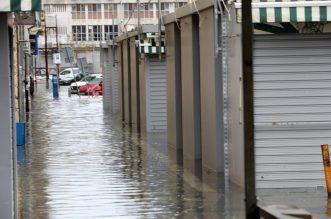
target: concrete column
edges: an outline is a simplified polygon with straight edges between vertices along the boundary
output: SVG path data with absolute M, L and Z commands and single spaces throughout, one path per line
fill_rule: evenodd
M 139 94 L 139 70 L 137 66 L 137 48 L 135 44 L 136 37 L 132 37 L 129 39 L 130 53 L 130 63 L 131 83 L 131 105 L 132 119 L 131 123 L 133 128 L 138 131 L 140 130 L 140 114 L 139 109 L 140 111 Z
M 201 123 L 200 98 L 200 82 L 199 37 L 199 20 L 197 15 L 190 15 L 181 19 L 181 62 L 182 84 L 182 107 L 183 113 L 182 117 L 183 133 L 183 144 L 184 166 L 195 169 L 201 167 L 201 131 L 200 127 Z
M 122 43 L 118 42 L 117 45 L 117 54 L 118 68 L 119 86 L 119 106 L 119 110 L 123 123 L 124 121 L 124 116 L 125 118 L 124 111 L 124 82 L 123 65 L 123 48 Z
M 147 122 L 146 113 L 146 73 L 145 66 L 146 58 L 144 54 L 141 54 L 140 60 L 138 60 L 139 62 L 139 79 L 140 97 L 140 130 L 142 133 L 146 133 L 147 127 L 146 120 Z
M 126 40 L 122 41 L 123 57 L 122 55 L 123 78 L 123 91 L 124 111 L 124 122 L 130 126 L 131 126 L 132 119 L 131 108 L 131 79 L 130 64 L 129 59 L 130 61 L 130 50 L 127 39 Z
M 230 179 L 238 185 L 244 188 L 245 184 L 244 175 L 244 146 L 243 108 L 243 102 L 241 93 L 243 89 L 242 82 L 242 59 L 241 24 L 238 24 L 233 18 L 228 24 L 231 29 L 230 31 L 232 35 L 241 37 L 233 37 L 229 38 L 229 46 L 228 50 L 232 52 L 228 56 L 229 65 L 228 68 L 230 70 L 229 75 L 229 91 L 230 97 L 229 116 L 231 119 L 229 122 L 229 127 L 231 127 L 229 131 L 229 140 L 230 144 L 229 146 L 231 154 L 229 157 L 229 168 Z M 235 11 L 231 9 L 231 17 L 235 15 Z
M 175 22 L 166 25 L 167 52 L 166 58 L 167 60 L 167 115 L 168 138 L 168 144 L 170 148 L 176 151 L 182 149 L 182 105 L 181 82 L 181 62 L 180 39 L 180 32 Z
M 223 113 L 222 102 L 223 96 L 221 64 L 221 58 L 216 56 L 215 52 L 216 44 L 215 46 L 214 15 L 214 9 L 211 8 L 200 12 L 200 16 L 204 18 L 200 26 L 200 66 L 201 88 L 201 134 L 202 156 L 202 161 L 203 167 L 216 172 L 224 172 L 224 154 Z
M 0 13 L 0 24 L 2 28 L 0 28 L 0 49 L 1 53 L 0 64 L 1 68 L 0 75 L 0 84 L 1 82 L 0 91 L 0 139 L 0 174 L 1 178 L 0 183 L 0 212 L 1 218 L 8 219 L 15 218 L 15 185 L 16 159 L 16 143 L 14 138 L 15 128 L 13 125 L 13 103 L 11 98 L 12 94 L 10 71 L 10 61 L 9 42 L 7 18 L 7 13 Z

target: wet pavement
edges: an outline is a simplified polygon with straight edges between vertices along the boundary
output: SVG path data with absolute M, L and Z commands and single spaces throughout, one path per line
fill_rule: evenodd
M 180 162 L 169 159 L 165 132 L 146 136 L 140 136 L 128 128 L 123 128 L 117 115 L 109 115 L 103 111 L 102 102 L 102 97 L 90 97 L 73 95 L 68 97 L 66 87 L 61 87 L 59 100 L 53 100 L 51 89 L 46 90 L 44 84 L 39 84 L 32 103 L 27 130 L 27 143 L 25 149 L 21 147 L 18 152 L 19 160 L 18 180 L 19 194 L 19 217 L 26 219 L 68 219 L 138 218 L 243 218 L 243 197 L 234 192 L 230 197 L 225 191 L 221 176 L 204 176 L 197 176 L 183 169 Z M 232 201 L 236 205 L 230 207 Z M 236 209 L 230 212 L 229 208 Z
M 139 135 L 130 129 L 122 126 L 119 116 L 103 112 L 102 97 L 90 97 L 73 95 L 68 98 L 67 87 L 61 87 L 59 100 L 53 100 L 51 89 L 45 90 L 45 84 L 39 84 L 32 102 L 31 111 L 28 116 L 27 131 L 27 143 L 25 147 L 18 147 L 18 205 L 19 219 L 67 219 L 150 218 L 204 218 L 208 219 L 219 218 L 229 219 L 244 218 L 244 199 L 243 190 L 233 185 L 224 185 L 223 177 L 199 170 L 192 171 L 182 167 L 183 161 L 174 158 L 168 150 L 165 133 Z M 303 208 L 314 214 L 314 218 L 327 218 L 331 213 L 331 201 L 328 201 L 324 188 L 317 189 L 258 190 L 259 204 L 263 205 L 278 204 L 293 204 Z

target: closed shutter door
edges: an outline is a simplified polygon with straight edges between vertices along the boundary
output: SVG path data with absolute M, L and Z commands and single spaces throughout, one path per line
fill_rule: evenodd
M 331 36 L 322 34 L 308 35 L 282 35 L 256 36 L 254 44 L 254 97 L 255 131 L 256 161 L 256 188 L 279 188 L 324 186 L 325 182 L 320 144 L 331 144 Z
M 147 126 L 147 130 L 153 132 L 166 131 L 167 127 L 167 106 L 166 71 L 166 64 L 165 60 L 160 61 L 157 59 L 149 59 L 149 60 L 146 66 L 147 70 L 146 96 Z
M 103 104 L 105 109 L 109 109 L 109 108 L 111 104 L 111 77 L 110 66 L 110 62 L 108 54 L 108 49 L 104 49 L 103 52 L 103 62 L 104 60 L 103 66 L 104 64 L 103 73 Z
M 119 100 L 120 90 L 120 79 L 118 69 L 118 62 L 115 62 L 114 66 L 112 68 L 112 92 L 111 90 L 112 98 L 112 111 L 116 113 L 120 111 L 120 104 Z

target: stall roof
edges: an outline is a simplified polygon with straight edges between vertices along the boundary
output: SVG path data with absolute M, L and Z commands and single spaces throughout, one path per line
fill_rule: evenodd
M 331 21 L 331 0 L 312 0 L 308 1 L 304 0 L 295 0 L 297 1 L 289 0 L 276 1 L 274 0 L 253 0 L 252 5 L 252 14 L 254 23 L 267 23 L 290 22 L 320 22 Z M 234 4 L 237 11 L 237 21 L 241 22 L 241 0 L 237 0 Z
M 0 0 L 0 12 L 12 12 L 31 11 L 40 11 L 41 9 L 41 0 Z
M 215 0 L 200 0 L 193 3 L 187 4 L 179 8 L 174 12 L 166 15 L 162 17 L 164 25 L 165 24 L 167 24 L 172 23 L 177 21 L 177 19 L 187 16 L 191 14 L 197 13 L 202 10 L 209 8 L 213 6 L 215 2 Z
M 150 54 L 154 54 L 165 53 L 164 42 L 164 31 L 165 29 L 163 25 L 161 28 L 161 42 L 160 40 L 158 32 L 159 32 L 159 26 L 157 25 L 141 25 L 140 29 L 139 30 L 125 33 L 115 38 L 113 43 L 118 43 L 127 39 L 138 36 L 140 33 L 140 36 L 145 35 L 137 42 L 139 45 L 139 52 L 141 53 Z
M 138 36 L 139 32 L 140 34 L 153 33 L 158 33 L 159 29 L 158 30 L 158 25 L 154 25 L 150 24 L 152 25 L 143 25 L 140 27 L 140 31 L 137 31 L 139 30 L 123 33 L 123 34 L 119 36 L 114 39 L 114 42 L 120 42 L 128 38 L 135 37 L 133 36 Z M 162 27 L 161 31 L 164 32 L 164 27 Z

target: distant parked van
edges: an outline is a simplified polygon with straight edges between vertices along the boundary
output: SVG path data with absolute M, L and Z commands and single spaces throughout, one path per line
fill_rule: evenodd
M 65 69 L 59 73 L 59 84 L 62 85 L 69 85 L 73 82 L 75 81 L 79 81 L 82 77 L 83 79 L 83 74 L 79 68 L 68 68 L 66 69 Z

